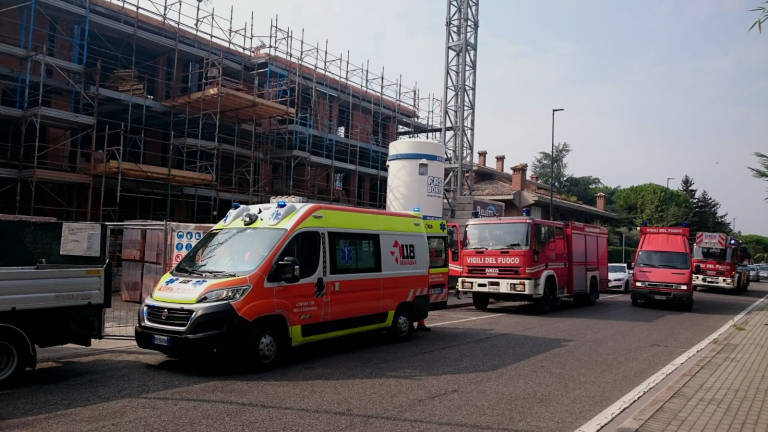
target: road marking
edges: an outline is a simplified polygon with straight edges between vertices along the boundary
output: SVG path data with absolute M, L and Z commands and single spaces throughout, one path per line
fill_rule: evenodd
M 623 294 L 614 294 L 616 295 L 600 296 L 601 299 L 604 299 L 616 297 L 623 296 Z
M 660 382 L 683 364 L 742 318 L 748 313 L 768 298 L 768 293 L 764 296 L 757 300 L 710 335 L 693 347 L 675 359 L 613 404 L 598 414 L 586 423 L 579 427 L 575 432 L 596 432 L 609 423 L 622 412 L 646 393 L 652 389 Z
M 457 320 L 451 321 L 432 324 L 430 325 L 431 327 L 444 325 L 456 323 L 469 321 L 490 318 L 503 315 L 506 315 L 504 314 L 493 314 L 491 315 L 486 315 L 478 317 L 475 317 Z

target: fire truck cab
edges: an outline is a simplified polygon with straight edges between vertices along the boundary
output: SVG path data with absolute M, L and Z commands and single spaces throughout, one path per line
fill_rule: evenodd
M 691 311 L 693 304 L 692 274 L 689 241 L 689 229 L 685 227 L 648 227 L 644 226 L 640 229 L 640 240 L 635 258 L 631 299 L 633 306 L 637 306 L 640 301 L 665 301 L 679 303 L 687 311 Z
M 574 222 L 567 223 L 525 217 L 469 219 L 464 232 L 461 253 L 461 266 L 458 287 L 461 292 L 472 294 L 474 306 L 478 309 L 486 309 L 490 299 L 505 301 L 535 301 L 544 313 L 559 305 L 561 299 L 570 298 L 593 304 L 597 301 L 599 294 L 607 288 L 608 277 L 607 266 L 607 231 L 602 227 Z

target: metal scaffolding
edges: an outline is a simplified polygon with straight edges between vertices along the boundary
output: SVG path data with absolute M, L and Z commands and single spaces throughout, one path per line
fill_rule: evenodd
M 381 208 L 385 205 L 387 146 L 400 136 L 436 135 L 435 120 L 441 102 L 432 95 L 420 97 L 418 89 L 404 86 L 402 78 L 386 79 L 383 68 L 374 71 L 367 60 L 357 67 L 348 53 L 331 54 L 327 43 L 310 43 L 273 19 L 265 37 L 254 33 L 253 13 L 241 26 L 234 23 L 234 8 L 229 8 L 227 18 L 201 8 L 201 2 L 177 0 L 33 0 L 20 4 L 0 0 L 0 130 L 7 131 L 0 141 L 0 212 L 50 216 L 73 220 L 172 219 L 199 222 L 212 222 L 235 201 L 262 202 L 275 195 L 302 195 L 311 200 Z

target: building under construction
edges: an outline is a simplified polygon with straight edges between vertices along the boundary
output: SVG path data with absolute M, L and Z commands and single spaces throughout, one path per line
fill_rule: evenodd
M 207 223 L 218 218 L 234 202 L 263 202 L 276 195 L 299 195 L 312 200 L 380 208 L 385 206 L 387 144 L 401 136 L 433 134 L 440 101 L 403 85 L 401 78 L 386 80 L 383 69 L 375 71 L 351 61 L 349 53 L 331 54 L 326 43 L 313 45 L 275 21 L 257 37 L 253 15 L 236 25 L 231 8 L 224 16 L 202 9 L 200 1 L 148 0 L 0 0 L 0 213 L 56 217 L 63 220 L 119 221 L 129 219 L 165 219 Z

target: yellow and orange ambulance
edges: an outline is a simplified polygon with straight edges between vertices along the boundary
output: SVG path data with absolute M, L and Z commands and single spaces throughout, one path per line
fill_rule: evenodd
M 395 339 L 408 338 L 414 321 L 427 318 L 431 297 L 436 308 L 447 298 L 446 226 L 443 221 L 423 220 L 420 213 L 390 212 L 322 204 L 290 203 L 282 201 L 273 204 L 237 205 L 168 273 L 161 278 L 152 294 L 143 301 L 135 334 L 138 346 L 176 356 L 201 350 L 245 349 L 259 365 L 269 366 L 278 362 L 289 347 L 305 343 L 358 332 L 387 329 Z

